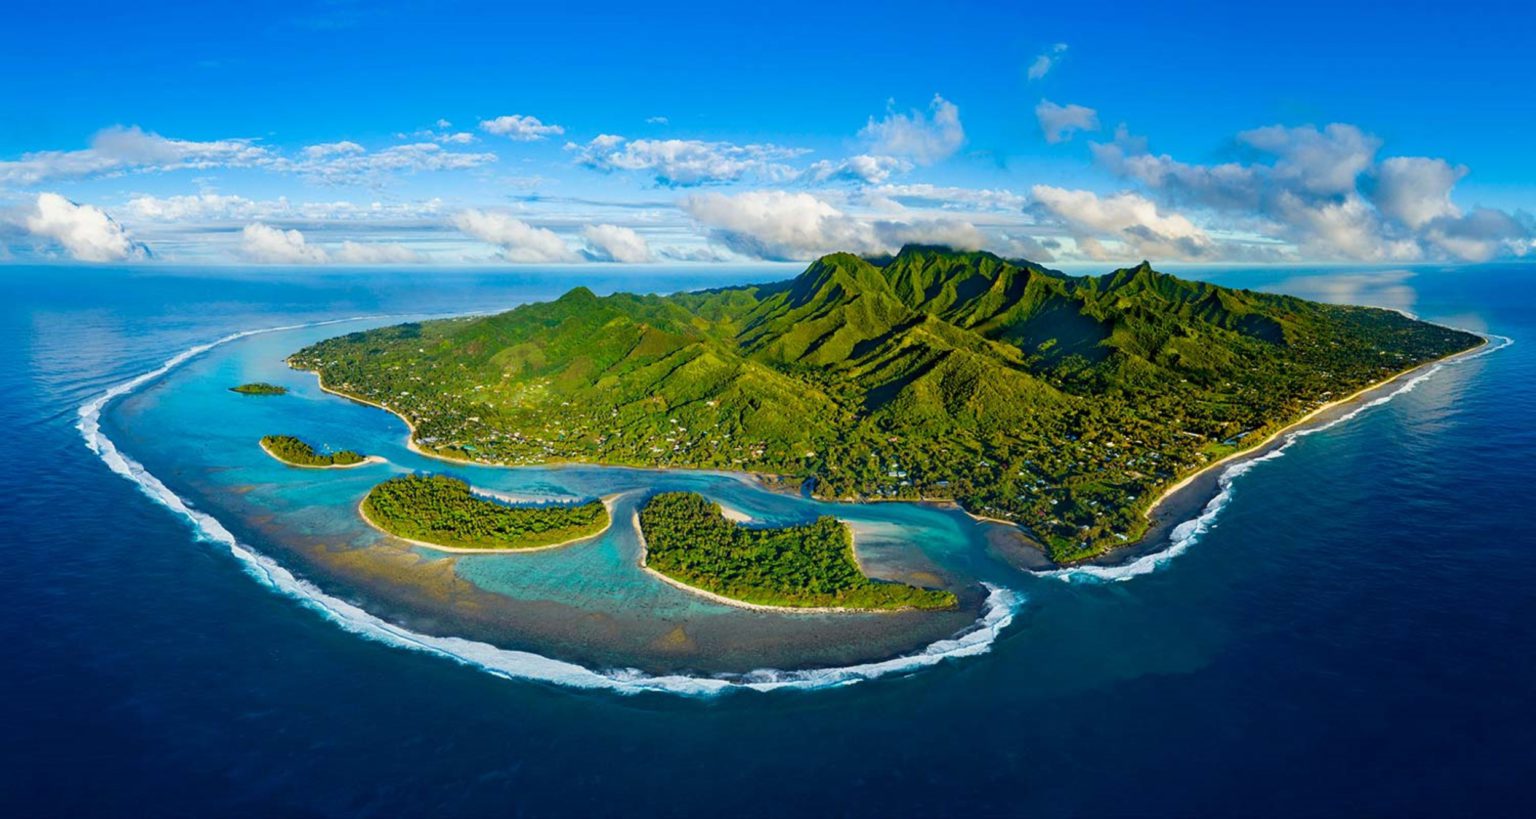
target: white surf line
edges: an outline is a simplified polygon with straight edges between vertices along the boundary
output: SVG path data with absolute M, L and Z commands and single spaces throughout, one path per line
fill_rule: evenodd
M 982 615 L 969 627 L 952 638 L 936 641 L 914 652 L 888 660 L 837 667 L 802 670 L 763 669 L 740 674 L 707 677 L 684 675 L 649 675 L 637 669 L 597 670 L 533 653 L 499 648 L 484 642 L 420 634 L 387 621 L 355 605 L 329 595 L 270 558 L 244 545 L 214 517 L 192 507 L 140 464 L 122 453 L 100 429 L 100 415 L 107 404 L 162 376 L 187 361 L 215 347 L 253 335 L 378 318 L 360 317 L 239 332 L 189 349 L 170 358 L 162 366 L 113 387 L 80 406 L 78 427 L 88 447 L 118 474 L 135 483 L 145 495 L 189 521 L 198 539 L 224 546 L 258 582 L 305 605 L 351 633 L 395 647 L 426 652 L 509 679 L 529 680 L 586 689 L 603 689 L 625 694 L 657 692 L 694 696 L 712 696 L 736 690 L 811 690 L 845 686 L 894 674 L 908 674 L 949 660 L 986 654 L 1001 632 L 1011 624 L 1024 599 L 1018 592 L 988 584 Z
M 1282 457 L 1294 442 L 1302 437 L 1326 430 L 1351 420 L 1367 410 L 1387 403 L 1398 396 L 1411 392 L 1421 383 L 1446 367 L 1472 360 L 1513 345 L 1515 339 L 1500 335 L 1477 333 L 1490 341 L 1481 348 L 1436 363 L 1424 372 L 1410 379 L 1388 394 L 1361 404 L 1345 414 L 1323 425 L 1295 430 L 1285 434 L 1281 445 L 1261 456 L 1236 461 L 1220 472 L 1217 479 L 1219 490 L 1196 517 L 1181 523 L 1171 531 L 1167 548 L 1118 566 L 1087 565 L 1032 572 L 1038 576 L 1055 578 L 1068 582 L 1121 582 L 1156 571 L 1184 553 L 1213 527 L 1221 511 L 1233 497 L 1233 481 L 1258 465 Z

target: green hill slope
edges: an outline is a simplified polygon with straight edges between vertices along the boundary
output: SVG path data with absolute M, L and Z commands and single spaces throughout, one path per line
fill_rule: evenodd
M 295 353 L 292 365 L 319 372 L 331 389 L 391 407 L 416 424 L 418 445 L 442 455 L 511 464 L 569 461 L 742 469 L 816 480 L 818 494 L 831 497 L 953 498 L 974 512 L 1015 520 L 1034 532 L 1057 560 L 1078 560 L 1139 536 L 1150 500 L 1181 476 L 1295 419 L 1319 404 L 1420 363 L 1477 345 L 1479 338 L 1378 309 L 1336 306 L 1182 280 L 1141 265 L 1097 277 L 1075 277 L 990 255 L 913 246 L 884 261 L 833 253 L 787 283 L 662 296 L 596 295 L 581 287 L 552 302 L 528 305 L 495 316 L 404 325 L 330 339 Z

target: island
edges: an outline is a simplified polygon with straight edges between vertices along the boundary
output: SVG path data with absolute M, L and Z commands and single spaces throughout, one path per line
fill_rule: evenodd
M 608 529 L 612 516 L 604 500 L 573 504 L 512 505 L 475 494 L 465 481 L 445 475 L 412 474 L 393 478 L 374 486 L 359 505 L 360 514 L 372 527 L 418 545 L 446 551 L 463 552 L 528 551 L 560 547 L 595 537 Z
M 413 447 L 439 457 L 506 466 L 563 462 L 719 469 L 770 476 L 773 484 L 839 500 L 926 500 L 958 503 L 971 514 L 1016 525 L 1058 564 L 1082 561 L 1136 541 L 1149 530 L 1152 506 L 1173 486 L 1233 454 L 1250 449 L 1334 401 L 1485 342 L 1481 337 L 1378 308 L 1336 305 L 1182 279 L 1142 264 L 1097 276 L 1076 276 L 992 254 L 913 246 L 892 257 L 825 256 L 790 281 L 666 295 L 596 294 L 581 286 L 550 302 L 525 305 L 496 315 L 409 323 L 330 338 L 294 353 L 289 365 L 318 374 L 324 389 L 395 412 L 410 425 Z
M 380 463 L 384 460 L 375 456 L 366 456 L 351 450 L 343 450 L 327 453 L 319 453 L 308 443 L 296 437 L 287 435 L 268 435 L 260 439 L 260 445 L 267 454 L 286 465 L 304 468 L 350 468 L 372 463 Z
M 246 395 L 285 395 L 289 391 L 284 387 L 264 382 L 253 382 L 229 388 L 230 391 Z
M 693 492 L 667 492 L 652 497 L 637 515 L 642 539 L 641 566 L 671 583 L 727 604 L 745 604 L 749 607 L 814 611 L 888 611 L 952 609 L 959 603 L 954 593 L 874 580 L 864 575 L 858 563 L 849 527 L 830 515 L 805 525 L 781 528 L 751 528 L 726 519 L 720 506 Z

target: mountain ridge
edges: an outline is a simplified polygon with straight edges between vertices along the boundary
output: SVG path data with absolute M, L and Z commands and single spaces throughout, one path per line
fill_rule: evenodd
M 838 498 L 950 498 L 981 514 L 1014 520 L 1034 533 L 1057 561 L 1079 560 L 1140 536 L 1150 500 L 1178 478 L 1231 451 L 1252 435 L 1287 424 L 1332 394 L 1350 392 L 1387 375 L 1479 343 L 1480 338 L 1378 309 L 1329 305 L 1182 279 L 1143 264 L 1080 278 L 991 254 L 913 246 L 880 260 L 830 253 L 787 282 L 667 295 L 596 294 L 586 288 L 488 317 L 404 325 L 330 339 L 294 354 L 293 366 L 319 371 L 341 392 L 384 404 L 411 419 L 424 450 L 498 463 L 585 462 L 740 469 L 815 480 L 819 493 Z

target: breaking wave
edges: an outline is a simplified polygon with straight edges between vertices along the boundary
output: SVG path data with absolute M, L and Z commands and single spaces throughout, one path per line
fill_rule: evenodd
M 1512 337 L 1485 334 L 1489 343 L 1476 351 L 1437 363 L 1389 393 L 1359 405 L 1347 413 L 1324 424 L 1300 429 L 1285 434 L 1280 445 L 1260 456 L 1236 461 L 1218 474 L 1218 491 L 1197 516 L 1181 523 L 1170 532 L 1168 547 L 1120 565 L 1110 566 L 1089 565 L 1042 571 L 1035 574 L 1070 582 L 1105 582 L 1124 581 L 1156 571 L 1184 553 L 1214 527 L 1219 514 L 1232 498 L 1234 481 L 1258 465 L 1282 457 L 1295 441 L 1309 435 L 1329 429 L 1353 419 L 1368 409 L 1385 404 L 1399 396 L 1413 391 L 1418 385 L 1445 368 L 1501 350 L 1513 344 Z
M 393 646 L 431 653 L 510 679 L 524 679 L 586 689 L 604 689 L 627 694 L 658 692 L 696 696 L 712 696 L 734 690 L 819 689 L 849 685 L 889 675 L 911 673 L 949 660 L 987 653 L 1000 633 L 1011 623 L 1024 598 L 1016 592 L 989 584 L 982 614 L 969 628 L 953 637 L 932 643 L 915 652 L 883 661 L 808 670 L 763 669 L 740 674 L 711 676 L 651 675 L 636 669 L 598 670 L 528 652 L 504 649 L 479 641 L 419 634 L 384 620 L 355 605 L 329 595 L 266 556 L 244 545 L 214 517 L 192 507 L 140 464 L 121 452 L 100 429 L 100 415 L 107 404 L 166 374 L 183 363 L 215 347 L 253 335 L 364 320 L 360 317 L 239 332 L 183 351 L 156 368 L 109 389 L 79 407 L 77 427 L 87 444 L 113 471 L 135 483 L 147 496 L 189 521 L 199 539 L 225 546 L 251 576 L 270 588 L 295 599 L 349 632 Z

